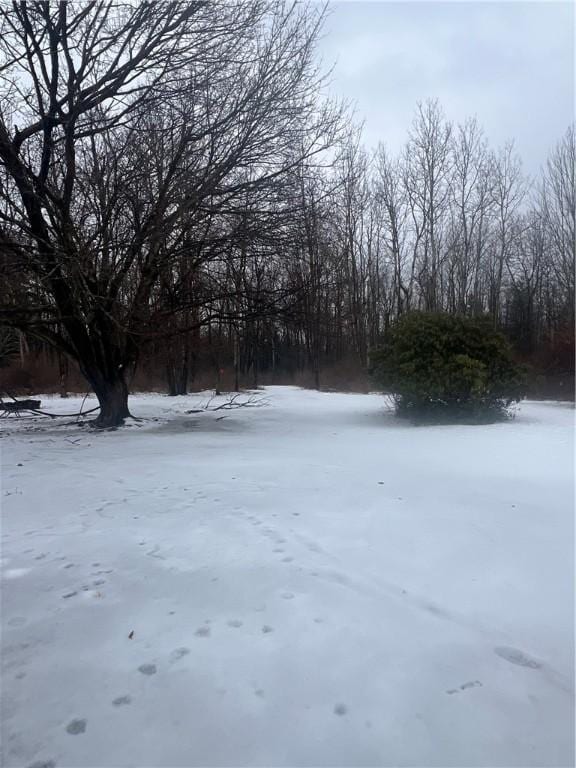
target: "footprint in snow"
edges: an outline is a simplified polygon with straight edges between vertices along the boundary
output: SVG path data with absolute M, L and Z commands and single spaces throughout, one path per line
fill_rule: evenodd
M 542 667 L 542 663 L 531 657 L 520 650 L 512 647 L 503 646 L 494 648 L 494 652 L 499 656 L 510 663 L 520 666 L 532 669 L 538 669 Z
M 334 714 L 338 715 L 339 716 L 344 716 L 347 712 L 348 711 L 346 705 L 341 703 L 339 703 L 335 705 L 334 710 Z
M 86 730 L 87 721 L 84 719 L 75 719 L 70 722 L 66 727 L 66 732 L 72 735 L 78 735 L 84 733 Z
M 210 627 L 206 626 L 205 626 L 198 628 L 195 633 L 196 636 L 201 637 L 209 637 L 210 635 Z
M 170 653 L 169 660 L 172 664 L 173 663 L 179 660 L 190 653 L 190 649 L 186 647 L 182 647 L 175 649 Z
M 227 622 L 228 626 L 234 628 L 238 628 L 242 626 L 243 622 L 239 620 L 231 620 Z
M 475 681 L 469 681 L 459 686 L 458 688 L 454 689 L 447 690 L 446 693 L 450 695 L 457 694 L 465 690 L 476 687 L 482 687 L 482 683 L 477 680 Z
M 290 600 L 294 598 L 296 596 L 292 593 L 290 592 L 286 592 L 282 594 L 281 597 L 286 600 Z
M 264 625 L 262 628 L 262 633 L 266 634 L 274 631 L 272 627 L 268 625 Z
M 41 761 L 37 761 L 28 766 L 27 768 L 56 768 L 56 762 L 53 760 Z
M 138 667 L 138 671 L 145 675 L 150 676 L 156 674 L 157 670 L 156 665 L 152 664 L 144 664 Z
M 118 697 L 112 701 L 113 706 L 118 707 L 125 706 L 131 704 L 132 700 L 130 696 L 129 695 L 126 695 Z
M 464 690 L 475 687 L 482 687 L 482 683 L 480 681 L 476 680 L 477 681 L 469 681 L 465 683 L 460 686 L 460 690 Z

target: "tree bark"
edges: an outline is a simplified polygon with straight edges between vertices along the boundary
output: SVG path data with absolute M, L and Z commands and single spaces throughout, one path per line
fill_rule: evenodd
M 239 393 L 240 387 L 239 381 L 240 367 L 240 346 L 238 332 L 235 332 L 233 352 L 234 356 L 233 360 L 234 368 L 234 391 Z
M 189 372 L 189 353 L 188 342 L 185 337 L 176 345 L 176 349 L 171 347 L 166 365 L 166 373 L 169 396 L 173 396 L 186 395 L 188 390 Z
M 93 424 L 96 428 L 114 428 L 120 426 L 124 423 L 124 419 L 131 416 L 128 406 L 128 388 L 123 374 L 119 374 L 113 381 L 100 379 L 97 382 L 92 380 L 92 385 L 99 402 L 100 408 L 100 412 Z
M 59 351 L 58 354 L 59 380 L 60 398 L 68 398 L 68 380 L 69 362 L 67 357 L 63 353 Z

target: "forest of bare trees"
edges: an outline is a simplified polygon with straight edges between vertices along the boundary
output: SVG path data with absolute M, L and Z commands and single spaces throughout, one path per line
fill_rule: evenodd
M 512 143 L 493 149 L 476 118 L 452 124 L 435 99 L 418 105 L 403 151 L 392 155 L 383 144 L 368 153 L 345 108 L 322 98 L 324 77 L 317 64 L 315 49 L 324 14 L 315 6 L 253 0 L 224 5 L 200 2 L 141 3 L 93 2 L 15 2 L 0 9 L 0 347 L 5 381 L 38 357 L 52 360 L 65 388 L 68 371 L 79 371 L 100 400 L 100 426 L 115 426 L 128 414 L 128 386 L 141 371 L 161 372 L 169 394 L 184 394 L 203 374 L 214 388 L 256 386 L 266 377 L 283 382 L 302 372 L 319 388 L 327 368 L 367 371 L 371 352 L 398 314 L 419 309 L 488 316 L 508 334 L 519 356 L 539 373 L 569 376 L 573 369 L 576 139 L 573 125 L 559 139 L 539 177 L 527 177 Z

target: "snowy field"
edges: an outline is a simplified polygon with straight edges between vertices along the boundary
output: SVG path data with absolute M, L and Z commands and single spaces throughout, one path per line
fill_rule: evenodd
M 132 766 L 563 766 L 574 765 L 574 645 L 573 410 L 565 404 L 524 403 L 513 422 L 491 426 L 412 427 L 394 419 L 379 396 L 314 393 L 290 388 L 269 388 L 267 407 L 188 414 L 202 399 L 142 395 L 130 399 L 135 420 L 122 430 L 104 433 L 47 420 L 0 421 L 2 470 L 2 765 L 70 768 Z M 81 399 L 44 399 L 44 405 L 63 413 L 76 410 Z

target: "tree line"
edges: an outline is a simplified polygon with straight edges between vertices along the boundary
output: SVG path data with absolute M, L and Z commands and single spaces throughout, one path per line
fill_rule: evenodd
M 62 2 L 16 2 L 0 7 L 0 256 L 3 279 L 0 288 L 0 356 L 8 359 L 14 342 L 46 345 L 77 366 L 100 400 L 99 426 L 115 426 L 128 415 L 128 387 L 136 368 L 152 360 L 162 364 L 170 394 L 185 393 L 200 365 L 213 370 L 216 389 L 223 369 L 232 371 L 234 387 L 257 386 L 263 373 L 308 370 L 319 387 L 324 366 L 351 360 L 360 370 L 369 366 L 371 353 L 395 316 L 417 309 L 489 316 L 510 335 L 522 355 L 564 366 L 574 327 L 575 139 L 573 127 L 560 139 L 539 179 L 527 179 L 511 144 L 492 151 L 476 119 L 451 125 L 436 100 L 419 105 L 403 151 L 394 157 L 382 146 L 368 154 L 345 106 L 323 98 L 325 76 L 318 64 L 316 46 L 326 12 L 316 5 L 253 0 L 224 5 L 202 2 L 134 3 L 117 1 Z

